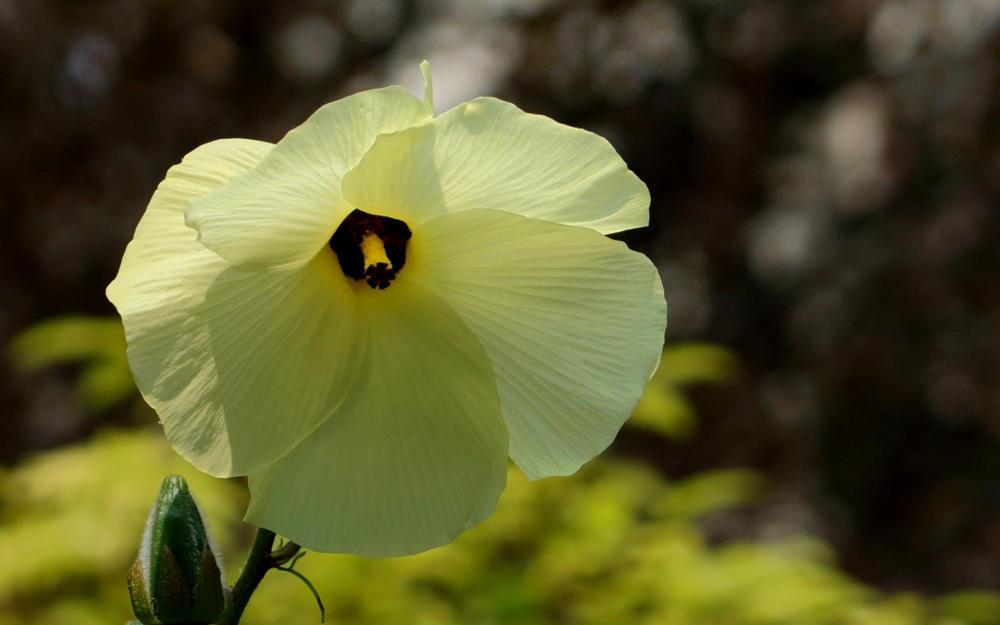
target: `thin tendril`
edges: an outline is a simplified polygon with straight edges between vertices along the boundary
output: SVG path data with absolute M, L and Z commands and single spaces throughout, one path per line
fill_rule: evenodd
M 305 583 L 315 598 L 321 614 L 321 623 L 325 623 L 325 608 L 318 592 L 310 581 L 302 574 L 293 569 L 298 560 L 305 556 L 305 552 L 300 551 L 292 557 L 287 566 L 276 566 L 275 569 L 281 571 L 291 573 Z

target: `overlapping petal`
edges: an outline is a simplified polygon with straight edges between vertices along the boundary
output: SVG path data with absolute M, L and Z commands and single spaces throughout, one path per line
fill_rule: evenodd
M 372 557 L 403 555 L 425 550 L 448 542 L 489 515 L 506 483 L 507 436 L 490 362 L 478 340 L 451 309 L 434 294 L 418 285 L 398 280 L 386 291 L 361 290 L 358 297 L 368 330 L 369 343 L 356 387 L 338 412 L 282 459 L 250 477 L 251 502 L 246 521 L 291 537 L 303 546 L 320 551 L 349 552 Z
M 444 196 L 434 162 L 435 130 L 431 123 L 403 131 L 379 136 L 361 162 L 344 176 L 342 184 L 342 195 L 348 203 L 368 213 L 387 216 L 404 221 L 412 227 L 417 227 L 426 220 L 446 212 Z
M 476 209 L 442 215 L 425 223 L 411 244 L 413 257 L 421 260 L 406 268 L 400 276 L 425 285 L 450 304 L 480 340 L 494 367 L 504 418 L 510 434 L 510 456 L 530 478 L 570 474 L 609 445 L 637 402 L 660 357 L 666 320 L 666 306 L 656 269 L 646 257 L 588 228 L 567 226 L 496 210 Z
M 208 192 L 256 165 L 273 147 L 267 143 L 227 139 L 201 146 L 170 170 L 153 197 L 124 256 L 119 274 L 107 291 L 122 316 L 128 341 L 129 359 L 136 382 L 148 403 L 157 410 L 173 446 L 200 469 L 218 476 L 248 473 L 284 455 L 337 408 L 356 377 L 356 364 L 362 357 L 364 334 L 349 296 L 351 288 L 328 250 L 296 271 L 253 272 L 235 267 L 198 243 L 195 232 L 184 224 L 183 209 L 190 199 Z
M 648 224 L 649 193 L 645 185 L 632 173 L 607 141 L 592 133 L 562 125 L 546 117 L 525 113 L 513 105 L 493 98 L 480 98 L 452 109 L 430 122 L 379 137 L 360 163 L 344 177 L 343 197 L 366 212 L 395 211 L 394 217 L 419 222 L 442 212 L 481 208 L 502 209 L 533 218 L 591 228 L 605 234 L 643 226 Z
M 341 177 L 359 162 L 379 134 L 397 131 L 428 120 L 432 115 L 429 105 L 421 102 L 399 86 L 362 92 L 323 106 L 302 124 L 288 133 L 257 166 L 232 178 L 228 183 L 191 201 L 185 213 L 188 225 L 197 230 L 202 244 L 235 265 L 250 268 L 294 267 L 306 263 L 324 246 L 343 219 L 353 208 L 340 194 Z

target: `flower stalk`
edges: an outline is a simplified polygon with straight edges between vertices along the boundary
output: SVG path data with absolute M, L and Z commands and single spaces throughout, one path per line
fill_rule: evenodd
M 219 625 L 237 625 L 249 601 L 254 592 L 268 571 L 280 567 L 290 561 L 300 550 L 300 546 L 292 541 L 275 551 L 271 551 L 275 538 L 275 533 L 270 530 L 259 528 L 245 566 L 232 590 L 231 596 Z

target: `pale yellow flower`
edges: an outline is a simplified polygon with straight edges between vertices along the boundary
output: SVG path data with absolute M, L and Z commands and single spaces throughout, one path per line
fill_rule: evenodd
M 125 324 L 131 366 L 140 391 L 159 414 L 172 446 L 203 471 L 219 476 L 249 475 L 251 502 L 246 521 L 271 529 L 311 549 L 377 556 L 408 554 L 444 544 L 491 513 L 504 486 L 508 454 L 530 478 L 570 474 L 609 445 L 641 395 L 661 351 L 666 308 L 657 273 L 648 259 L 603 235 L 647 224 L 649 196 L 645 186 L 602 138 L 491 98 L 478 98 L 434 118 L 426 66 L 427 94 L 423 103 L 398 86 L 363 92 L 326 105 L 276 144 L 234 139 L 204 144 L 171 169 L 154 195 L 108 291 Z

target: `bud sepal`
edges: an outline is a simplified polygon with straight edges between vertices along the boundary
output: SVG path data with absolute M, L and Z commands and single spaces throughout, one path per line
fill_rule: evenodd
M 183 477 L 174 474 L 165 479 L 148 517 L 137 560 L 129 571 L 128 586 L 136 619 L 146 625 L 210 624 L 218 622 L 225 607 L 227 593 L 218 550 L 198 506 Z

